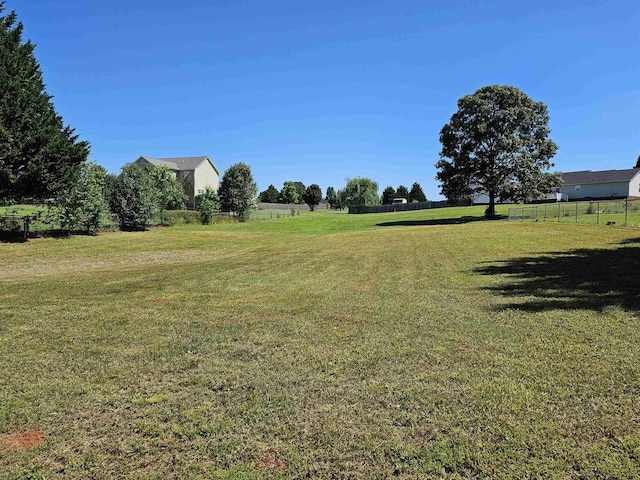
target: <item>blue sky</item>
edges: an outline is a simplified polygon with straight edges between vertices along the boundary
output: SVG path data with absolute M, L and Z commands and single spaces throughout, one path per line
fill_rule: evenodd
M 434 165 L 440 152 L 439 131 L 455 111 L 458 98 L 489 84 L 510 84 L 549 106 L 551 137 L 559 146 L 554 170 L 632 168 L 640 151 L 640 4 L 635 0 L 537 1 L 394 1 L 184 0 L 180 2 L 136 0 L 6 0 L 5 14 L 13 8 L 24 25 L 24 36 L 37 45 L 35 53 L 58 112 L 91 147 L 91 158 L 112 172 L 141 155 L 160 157 L 209 155 L 222 171 L 240 160 L 250 165 L 260 190 L 290 180 L 342 188 L 347 177 L 364 176 L 374 179 L 381 186 L 420 183 L 429 199 L 440 198 Z

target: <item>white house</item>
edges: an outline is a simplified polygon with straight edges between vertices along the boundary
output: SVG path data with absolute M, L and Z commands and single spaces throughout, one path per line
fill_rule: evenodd
M 591 170 L 562 173 L 562 177 L 563 183 L 561 187 L 555 187 L 554 190 L 562 194 L 566 194 L 570 200 L 587 199 L 635 198 L 640 198 L 640 168 L 631 168 L 633 169 L 615 170 L 591 171 Z
M 135 162 L 141 164 L 148 163 L 157 166 L 165 166 L 169 168 L 185 187 L 185 191 L 189 197 L 187 204 L 190 208 L 195 208 L 195 196 L 205 193 L 207 186 L 217 191 L 219 184 L 219 170 L 208 156 L 185 157 L 163 158 L 156 158 L 145 156 L 141 156 Z

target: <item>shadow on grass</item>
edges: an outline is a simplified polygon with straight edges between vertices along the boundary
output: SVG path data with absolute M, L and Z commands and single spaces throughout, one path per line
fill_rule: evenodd
M 447 225 L 462 224 L 479 221 L 488 221 L 505 219 L 507 216 L 498 216 L 487 220 L 484 216 L 464 216 L 462 217 L 434 219 L 420 220 L 404 220 L 385 222 L 378 223 L 376 226 L 386 227 L 395 226 L 424 226 Z
M 577 309 L 600 310 L 608 306 L 619 306 L 629 310 L 640 311 L 640 284 L 637 280 L 637 274 L 640 268 L 640 247 L 627 245 L 640 243 L 640 239 L 626 240 L 619 247 L 611 249 L 578 249 L 561 252 L 552 252 L 536 256 L 515 258 L 479 267 L 474 272 L 484 275 L 505 275 L 510 276 L 505 284 L 487 289 L 508 297 L 526 297 L 525 303 L 515 302 L 501 305 L 498 309 L 511 308 L 535 312 L 556 309 Z

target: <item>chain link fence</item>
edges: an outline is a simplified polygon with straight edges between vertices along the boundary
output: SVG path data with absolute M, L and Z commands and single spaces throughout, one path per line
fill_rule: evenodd
M 640 226 L 640 200 L 617 199 L 613 200 L 598 200 L 578 202 L 531 205 L 521 207 L 509 208 L 508 220 L 517 221 L 538 221 L 591 224 Z

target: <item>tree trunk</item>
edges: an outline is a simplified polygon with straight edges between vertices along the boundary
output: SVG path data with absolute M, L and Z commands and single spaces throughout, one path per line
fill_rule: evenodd
M 489 205 L 485 213 L 485 217 L 490 218 L 492 218 L 496 216 L 495 209 L 495 193 L 493 190 L 489 191 Z

